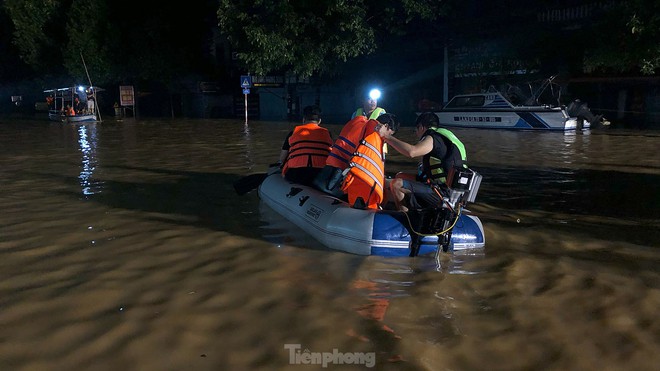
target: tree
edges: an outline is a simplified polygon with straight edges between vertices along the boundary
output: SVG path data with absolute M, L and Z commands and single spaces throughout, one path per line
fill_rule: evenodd
M 66 30 L 67 39 L 64 50 L 71 51 L 63 54 L 63 65 L 70 74 L 77 77 L 86 77 L 85 67 L 88 67 L 90 77 L 94 77 L 94 83 L 111 80 L 114 76 L 112 67 L 113 63 L 108 47 L 109 29 L 106 16 L 107 12 L 105 0 L 88 0 L 73 3 L 67 12 L 69 16 L 66 20 Z M 85 64 L 80 63 L 84 57 Z
M 156 81 L 171 86 L 187 76 L 204 70 L 202 45 L 210 36 L 214 18 L 214 0 L 208 0 L 197 6 L 182 7 L 178 4 L 169 2 L 117 0 L 56 1 L 52 0 L 6 0 L 5 7 L 14 27 L 13 40 L 23 61 L 41 75 L 68 75 L 81 81 L 87 80 L 80 55 L 83 55 L 94 83 L 146 80 Z
M 228 38 L 244 68 L 249 72 L 262 76 L 274 71 L 289 71 L 302 77 L 330 72 L 337 64 L 356 57 L 373 53 L 388 35 L 403 33 L 413 20 L 420 19 L 430 20 L 441 14 L 442 7 L 441 2 L 430 0 L 346 0 L 342 1 L 328 0 L 310 1 L 302 0 L 221 0 L 217 14 L 220 28 Z
M 61 63 L 53 63 L 62 57 L 60 45 L 65 39 L 63 29 L 57 20 L 64 19 L 60 2 L 44 0 L 6 0 L 5 7 L 14 25 L 14 43 L 18 49 L 22 60 L 34 69 L 43 73 L 51 73 L 61 69 Z
M 20 80 L 22 76 L 28 76 L 31 69 L 20 59 L 18 50 L 12 42 L 12 34 L 14 30 L 11 19 L 7 13 L 5 7 L 0 6 L 0 81 L 6 82 Z
M 585 53 L 584 66 L 586 72 L 639 72 L 643 74 L 652 75 L 660 68 L 660 2 L 653 0 L 629 0 L 616 3 L 606 12 L 601 20 L 596 22 L 590 35 L 593 42 Z

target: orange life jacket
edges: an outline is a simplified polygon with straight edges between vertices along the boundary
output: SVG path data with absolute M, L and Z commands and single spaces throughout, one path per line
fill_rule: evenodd
M 293 133 L 288 140 L 290 147 L 282 172 L 283 176 L 289 168 L 310 167 L 319 168 L 323 168 L 332 144 L 332 139 L 328 130 L 315 123 L 308 123 L 295 127 Z
M 331 151 L 326 160 L 326 164 L 343 170 L 349 166 L 349 160 L 355 153 L 361 139 L 374 131 L 374 125 L 366 125 L 368 119 L 364 116 L 357 116 L 349 121 L 342 129 L 337 139 L 332 146 Z
M 384 197 L 384 185 L 385 181 L 384 164 L 383 141 L 380 135 L 376 132 L 372 131 L 372 133 L 366 136 L 360 143 L 355 154 L 350 160 L 350 169 L 347 174 L 342 185 L 342 190 L 348 195 L 348 199 L 351 206 L 355 206 L 355 202 L 360 196 L 368 208 L 377 210 Z M 367 125 L 374 126 L 369 123 Z
M 76 114 L 76 113 L 73 107 L 69 107 L 67 111 L 67 115 L 70 116 L 75 116 Z

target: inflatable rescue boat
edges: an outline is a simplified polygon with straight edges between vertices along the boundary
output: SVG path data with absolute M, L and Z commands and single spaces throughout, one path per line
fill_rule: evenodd
M 264 179 L 258 189 L 259 196 L 265 204 L 329 248 L 360 255 L 401 256 L 411 256 L 434 253 L 440 248 L 449 251 L 479 249 L 485 247 L 485 238 L 483 226 L 478 217 L 471 215 L 464 208 L 452 221 L 452 226 L 449 240 L 443 244 L 440 236 L 432 234 L 421 235 L 415 232 L 409 214 L 399 211 L 360 209 L 350 207 L 348 203 L 314 188 L 289 182 L 278 171 L 270 174 Z

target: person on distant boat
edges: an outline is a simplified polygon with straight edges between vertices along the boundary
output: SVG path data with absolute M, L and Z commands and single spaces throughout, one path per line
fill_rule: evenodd
M 93 94 L 88 94 L 87 99 L 87 113 L 92 114 L 94 114 L 95 110 L 95 100 Z
M 383 140 L 404 156 L 411 158 L 422 157 L 422 162 L 417 175 L 400 173 L 390 182 L 390 189 L 398 210 L 406 211 L 410 208 L 420 209 L 440 206 L 440 197 L 431 185 L 445 183 L 448 170 L 455 166 L 467 168 L 467 157 L 465 147 L 461 141 L 450 131 L 439 127 L 438 117 L 432 112 L 424 112 L 417 117 L 415 131 L 420 140 L 415 144 L 409 144 L 388 134 L 384 135 Z
M 357 109 L 353 114 L 351 118 L 354 118 L 358 116 L 364 116 L 370 119 L 375 119 L 382 114 L 387 112 L 382 108 L 377 106 L 377 100 L 381 97 L 381 92 L 377 89 L 372 89 L 367 97 L 366 96 L 363 102 L 363 106 Z
M 74 108 L 76 113 L 78 114 L 82 114 L 85 112 L 83 112 L 86 107 L 86 104 L 84 104 L 80 101 L 78 97 L 76 96 L 74 99 L 74 103 L 73 108 Z
M 387 191 L 388 184 L 385 178 L 385 154 L 383 136 L 392 137 L 400 125 L 396 115 L 386 113 L 381 115 L 376 119 L 371 119 L 364 124 L 363 139 L 359 140 L 355 151 L 348 161 L 348 166 L 343 173 L 345 176 L 342 182 L 341 189 L 347 196 L 349 204 L 354 208 L 363 209 L 378 209 L 388 201 Z
M 75 110 L 72 106 L 67 104 L 65 113 L 66 113 L 67 116 L 74 116 L 76 115 L 76 111 Z
M 321 120 L 321 110 L 319 106 L 314 105 L 305 107 L 303 111 L 303 124 L 295 127 L 287 136 L 283 144 L 280 156 L 280 161 L 283 165 L 282 169 L 282 173 L 285 178 L 293 182 L 306 185 L 310 185 L 323 167 L 333 142 L 330 132 L 325 128 L 320 126 Z

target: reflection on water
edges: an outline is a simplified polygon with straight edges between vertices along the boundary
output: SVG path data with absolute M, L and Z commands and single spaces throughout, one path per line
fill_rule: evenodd
M 245 159 L 245 164 L 247 168 L 252 169 L 254 166 L 254 157 L 253 153 L 254 149 L 252 144 L 250 128 L 247 121 L 246 121 L 244 125 L 243 131 L 244 135 L 243 138 L 243 142 L 246 144 L 245 151 L 242 155 Z
M 102 182 L 93 180 L 94 169 L 95 170 L 98 163 L 96 153 L 98 140 L 97 135 L 96 124 L 89 125 L 82 125 L 78 126 L 79 143 L 82 156 L 80 176 L 79 177 L 83 195 L 88 196 L 102 192 Z
M 655 369 L 660 362 L 657 311 L 660 306 L 660 202 L 656 190 L 660 177 L 657 134 L 645 132 L 592 131 L 573 134 L 455 129 L 455 133 L 467 146 L 469 164 L 484 176 L 476 202 L 468 208 L 484 222 L 487 247 L 479 252 L 410 258 L 361 257 L 328 249 L 260 202 L 255 191 L 239 198 L 231 184 L 246 174 L 265 171 L 278 157 L 283 139 L 294 124 L 212 120 L 127 121 L 77 126 L 36 122 L 0 122 L 0 315 L 0 369 L 89 369 L 302 370 L 304 365 L 290 364 L 285 344 L 298 344 L 313 351 L 374 352 L 378 370 Z M 390 151 L 386 172 L 415 169 L 415 162 Z M 411 130 L 401 130 L 401 138 L 413 141 Z M 329 126 L 335 138 L 342 127 Z

